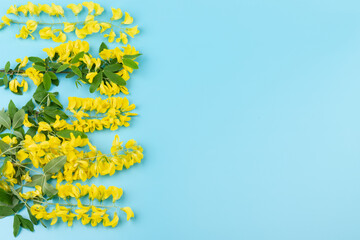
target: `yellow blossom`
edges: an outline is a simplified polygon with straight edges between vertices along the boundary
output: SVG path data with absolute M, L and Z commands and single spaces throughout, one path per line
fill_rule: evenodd
M 108 227 L 106 226 L 110 226 L 114 228 L 118 223 L 119 219 L 119 218 L 116 212 L 115 211 L 112 221 L 110 221 L 108 217 L 105 217 L 103 220 L 103 226 Z
M 44 50 L 51 59 L 55 56 L 55 52 L 56 53 L 54 48 L 45 48 L 44 47 L 43 52 Z
M 128 42 L 127 35 L 124 33 L 120 32 L 120 37 L 116 39 L 116 43 L 117 41 L 118 43 L 122 41 L 124 43 L 122 44 L 127 44 Z
M 128 14 L 130 13 L 125 12 L 125 16 L 124 21 L 120 24 L 129 24 L 133 23 L 133 18 Z
M 112 25 L 110 23 L 102 22 L 101 24 L 100 22 L 101 29 L 100 33 L 102 33 L 108 29 L 111 28 Z
M 10 24 L 12 21 L 12 20 L 8 18 L 8 17 L 4 15 L 1 19 L 5 24 L 10 25 Z
M 58 35 L 57 37 L 55 34 L 52 36 L 52 40 L 55 42 L 65 42 L 66 40 L 66 35 L 60 30 L 55 30 L 60 33 Z
M 113 14 L 111 18 L 111 20 L 116 20 L 121 19 L 123 14 L 122 13 L 121 9 L 120 8 L 116 9 L 115 8 L 111 8 L 112 10 L 112 14 Z
M 134 214 L 130 207 L 125 207 L 120 209 L 125 212 L 127 215 L 127 221 L 131 220 L 130 219 L 130 218 L 134 217 Z
M 20 63 L 19 68 L 19 69 L 25 67 L 27 65 L 28 61 L 28 57 L 26 55 L 23 60 L 19 58 L 20 59 L 16 59 L 16 62 Z
M 16 5 L 12 5 L 14 6 L 10 6 L 6 13 L 7 14 L 13 14 L 17 16 L 18 16 L 18 10 Z
M 39 125 L 38 132 L 47 131 L 52 131 L 52 129 L 50 125 L 48 123 L 44 122 L 40 122 L 38 123 Z
M 97 72 L 91 72 L 86 75 L 86 79 L 88 79 L 89 83 L 92 83 L 94 78 L 97 74 Z
M 26 26 L 27 28 L 31 33 L 35 31 L 38 25 L 39 24 L 35 21 L 33 20 L 29 20 L 26 22 Z
M 80 4 L 70 4 L 66 6 L 68 7 L 67 8 L 71 9 L 75 16 L 77 16 L 82 10 L 82 5 Z
M 94 16 L 96 16 L 101 15 L 104 10 L 105 9 L 98 4 L 96 2 L 94 5 L 94 9 L 95 11 Z
M 19 6 L 17 9 L 18 12 L 22 12 L 24 15 L 26 17 L 28 13 L 29 12 L 28 7 L 27 5 L 21 5 L 23 6 Z
M 111 31 L 109 34 L 105 34 L 104 37 L 108 37 L 108 41 L 111 42 L 113 42 L 116 36 L 115 32 L 114 32 L 112 28 Z
M 39 72 L 39 71 L 32 67 L 25 69 L 25 74 L 33 81 L 35 85 L 39 86 L 42 83 L 43 79 L 43 74 Z
M 141 31 L 138 30 L 138 26 L 137 26 L 130 28 L 126 28 L 125 32 L 130 36 L 133 38 L 135 38 L 133 37 Z
M 91 14 L 93 11 L 95 7 L 95 6 L 94 2 L 83 2 L 82 5 L 85 6 L 88 10 L 88 14 Z
M 23 87 L 23 92 L 26 92 L 28 89 L 28 85 L 26 81 L 24 80 L 23 79 L 21 83 L 18 82 L 16 78 L 12 80 L 9 83 L 9 88 L 12 92 L 17 93 L 18 91 L 18 86 L 19 88 Z
M 75 23 L 72 23 L 64 22 L 64 32 L 71 32 L 75 30 Z
M 25 39 L 28 38 L 28 37 L 30 33 L 30 32 L 27 28 L 26 26 L 22 26 L 22 27 L 19 34 L 16 34 L 16 38 L 21 38 Z M 32 35 L 31 37 L 34 39 Z
M 49 27 L 45 27 L 43 28 L 39 31 L 40 38 L 41 37 L 43 39 L 49 39 L 53 37 L 54 35 L 54 34 L 51 28 Z

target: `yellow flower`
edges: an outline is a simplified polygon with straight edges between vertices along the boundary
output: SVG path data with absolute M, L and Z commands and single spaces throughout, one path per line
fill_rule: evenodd
M 25 126 L 29 128 L 33 126 L 34 125 L 30 122 L 29 122 L 28 118 L 28 114 L 25 114 L 23 125 L 24 123 L 24 127 Z
M 113 57 L 113 51 L 109 49 L 103 49 L 99 54 L 100 57 L 104 60 L 108 60 Z
M 33 81 L 35 85 L 39 86 L 42 83 L 43 79 L 43 74 L 39 72 L 39 71 L 32 67 L 25 69 L 25 74 Z
M 38 25 L 39 24 L 35 21 L 33 20 L 29 20 L 26 22 L 26 26 L 27 28 L 31 33 L 35 31 Z
M 28 154 L 26 153 L 24 149 L 22 149 L 16 153 L 16 158 L 21 162 L 26 159 L 28 158 Z
M 25 175 L 22 175 L 21 180 L 25 180 L 27 182 L 32 182 L 32 180 L 30 176 L 29 175 L 29 170 L 28 173 L 27 171 Z
M 28 61 L 28 57 L 24 57 L 24 59 L 23 60 L 19 58 L 20 59 L 16 59 L 16 62 L 20 63 L 19 68 L 19 69 L 25 67 L 27 65 Z
M 54 48 L 44 48 L 43 51 L 45 51 L 50 58 L 52 59 L 55 55 L 56 52 Z
M 18 13 L 19 12 L 21 12 L 25 15 L 23 16 L 27 16 L 28 12 L 28 6 L 27 5 L 23 5 L 17 8 Z
M 64 11 L 62 7 L 58 5 L 55 5 L 53 2 L 51 6 L 51 11 L 50 15 L 54 15 L 59 16 L 60 14 L 63 18 L 64 16 Z
M 73 23 L 64 22 L 64 32 L 71 32 L 75 30 L 75 25 L 77 24 Z
M 3 170 L 3 173 L 6 178 L 13 178 L 13 177 L 15 174 L 15 170 L 12 163 L 10 162 L 12 161 L 7 161 Z
M 130 218 L 134 217 L 134 214 L 130 207 L 125 207 L 120 209 L 125 212 L 127 215 L 127 221 L 131 220 L 130 219 Z
M 126 28 L 125 32 L 130 36 L 133 38 L 135 38 L 133 37 L 141 31 L 138 30 L 138 26 L 136 26 L 132 28 Z
M 116 36 L 115 32 L 114 32 L 112 28 L 111 31 L 109 34 L 105 34 L 104 36 L 105 38 L 108 37 L 108 40 L 110 43 L 113 42 Z
M 48 123 L 44 122 L 40 122 L 38 123 L 39 125 L 38 132 L 47 131 L 52 131 L 52 129 L 50 125 Z
M 111 18 L 111 20 L 116 20 L 121 19 L 123 14 L 122 13 L 121 9 L 120 8 L 116 9 L 115 8 L 111 8 L 112 10 L 112 14 L 113 14 Z
M 51 6 L 50 6 L 47 4 L 39 4 L 39 7 L 40 11 L 41 11 L 50 15 L 52 14 L 52 10 Z
M 112 143 L 111 152 L 113 154 L 114 154 L 122 150 L 123 148 L 122 146 L 123 142 L 120 142 L 119 137 L 118 135 L 115 135 L 115 137 Z
M 101 15 L 104 10 L 104 8 L 102 8 L 99 4 L 95 3 L 94 6 L 95 13 L 94 16 L 96 16 Z
M 86 23 L 84 27 L 84 29 L 86 29 L 87 30 L 87 34 L 90 34 L 95 33 L 100 31 L 100 24 L 96 21 L 90 21 Z
M 100 33 L 102 33 L 108 29 L 112 26 L 110 23 L 102 22 L 101 24 L 100 22 L 101 29 Z
M 119 218 L 116 212 L 115 211 L 112 221 L 110 221 L 108 217 L 104 218 L 103 221 L 103 226 L 108 227 L 106 226 L 110 226 L 114 228 L 118 223 L 119 219 Z
M 127 35 L 124 33 L 120 32 L 120 37 L 116 39 L 116 43 L 117 41 L 118 43 L 122 41 L 124 43 L 122 44 L 127 44 L 128 42 Z
M 133 18 L 128 14 L 130 13 L 125 12 L 125 16 L 124 21 L 120 24 L 129 24 L 133 23 Z
M 20 84 L 17 80 L 16 78 L 12 80 L 9 82 L 9 88 L 12 92 L 17 93 L 18 91 L 18 87 Z
M 49 39 L 53 37 L 54 35 L 54 34 L 51 28 L 49 27 L 45 27 L 43 28 L 39 31 L 40 38 L 41 37 L 43 39 Z
M 72 11 L 75 15 L 76 17 L 82 10 L 82 5 L 80 4 L 71 4 L 67 5 L 67 8 L 71 9 Z
M 123 193 L 123 192 L 122 188 L 118 188 L 113 186 L 111 186 L 107 189 L 111 192 L 111 194 L 113 197 L 113 202 L 115 202 L 119 199 L 120 199 Z
M 14 6 L 10 6 L 6 13 L 7 14 L 13 14 L 17 16 L 18 16 L 18 10 L 16 5 L 12 5 Z
M 28 10 L 31 15 L 35 15 L 39 16 L 39 15 L 41 11 L 38 6 L 30 2 L 28 2 L 27 6 Z
M 55 42 L 65 42 L 66 40 L 66 35 L 60 30 L 55 30 L 60 33 L 59 34 L 57 37 L 55 34 L 52 36 L 52 40 Z
M 16 38 L 21 38 L 25 39 L 28 38 L 28 37 L 30 33 L 30 31 L 26 28 L 28 27 L 22 26 L 21 30 L 20 30 L 19 34 L 16 34 Z
M 13 21 L 6 16 L 3 16 L 1 19 L 5 24 L 10 25 L 10 23 Z
M 89 83 L 92 83 L 94 78 L 97 74 L 97 72 L 91 72 L 86 75 L 86 79 L 88 79 Z
M 88 10 L 88 14 L 92 13 L 95 7 L 95 4 L 92 2 L 83 2 L 82 5 L 85 6 Z
M 82 39 L 86 37 L 88 35 L 87 31 L 88 30 L 84 28 L 80 29 L 76 28 L 75 33 L 78 38 Z

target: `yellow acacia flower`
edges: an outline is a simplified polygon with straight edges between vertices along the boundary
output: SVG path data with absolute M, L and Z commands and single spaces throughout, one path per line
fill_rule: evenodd
M 97 74 L 97 72 L 91 72 L 86 75 L 86 79 L 88 79 L 89 83 L 92 83 L 94 78 Z
M 63 8 L 59 5 L 55 5 L 53 2 L 51 6 L 51 10 L 50 14 L 51 16 L 55 15 L 57 16 L 62 15 L 60 16 L 64 17 L 64 12 Z
M 40 38 L 41 37 L 43 39 L 49 39 L 53 37 L 54 35 L 54 34 L 51 28 L 49 27 L 45 27 L 43 28 L 39 31 Z
M 55 42 L 65 42 L 66 40 L 66 35 L 60 30 L 54 30 L 59 33 L 57 37 L 54 33 L 52 36 L 52 40 Z
M 12 163 L 10 162 L 12 161 L 7 161 L 3 170 L 3 173 L 5 177 L 10 179 L 13 178 L 13 177 L 15 174 L 16 173 Z
M 122 44 L 127 44 L 128 42 L 127 35 L 124 33 L 120 32 L 120 37 L 116 39 L 116 43 L 117 41 L 118 43 L 122 41 L 124 43 Z
M 9 83 L 9 88 L 12 92 L 17 93 L 18 91 L 18 87 L 23 87 L 23 92 L 26 92 L 28 89 L 28 85 L 26 81 L 24 80 L 23 79 L 21 83 L 18 82 L 16 78 L 12 80 Z
M 71 9 L 75 16 L 77 16 L 82 10 L 82 5 L 80 4 L 70 4 L 66 6 L 68 7 L 67 8 Z
M 23 60 L 19 58 L 20 59 L 16 59 L 16 62 L 20 63 L 19 68 L 20 69 L 26 66 L 28 62 L 28 58 L 26 55 Z
M 26 22 L 26 26 L 27 28 L 31 33 L 35 31 L 38 25 L 39 24 L 35 21 L 33 20 L 29 20 Z
M 124 21 L 120 24 L 129 24 L 133 23 L 133 18 L 128 14 L 130 13 L 125 12 L 125 16 Z
M 90 2 L 92 1 L 88 2 L 83 2 L 82 5 L 86 7 L 88 10 L 88 14 L 91 14 L 94 10 L 95 6 L 94 2 Z
M 39 15 L 41 12 L 40 8 L 36 5 L 30 2 L 28 2 L 27 7 L 30 14 L 31 15 L 35 15 L 39 16 Z
M 109 23 L 103 22 L 101 23 L 100 24 L 101 29 L 100 33 L 102 33 L 108 29 L 111 28 L 112 25 Z
M 35 188 L 37 190 L 33 191 L 30 191 L 25 193 L 21 193 L 21 191 L 19 194 L 22 198 L 27 200 L 30 199 L 31 199 L 42 196 L 42 190 L 41 186 L 36 185 Z
M 21 180 L 23 180 L 27 182 L 32 182 L 32 180 L 29 174 L 29 170 L 28 173 L 27 171 L 25 175 L 22 175 Z
M 101 15 L 104 10 L 105 9 L 98 4 L 96 2 L 94 5 L 94 9 L 95 11 L 94 16 L 98 16 Z
M 39 71 L 32 67 L 25 69 L 25 74 L 33 81 L 35 85 L 39 86 L 42 83 L 43 79 L 43 74 L 39 72 Z
M 105 34 L 104 37 L 108 37 L 108 40 L 110 43 L 113 42 L 116 36 L 115 32 L 114 32 L 112 28 L 111 31 L 109 34 Z
M 1 19 L 5 24 L 10 25 L 10 23 L 13 21 L 6 16 L 3 16 Z
M 64 32 L 71 32 L 75 30 L 75 25 L 77 24 L 73 23 L 64 22 Z
M 54 48 L 44 48 L 43 51 L 47 53 L 47 54 L 51 59 L 54 58 L 56 52 Z
M 28 127 L 28 128 L 33 126 L 34 125 L 30 122 L 29 122 L 28 118 L 28 114 L 25 114 L 24 119 L 24 123 L 23 121 L 24 126 Z
M 6 13 L 7 14 L 13 14 L 17 16 L 18 16 L 18 10 L 16 5 L 12 5 L 14 6 L 10 6 Z
M 28 38 L 29 34 L 33 39 L 33 37 L 34 36 L 30 35 L 30 31 L 28 30 L 26 26 L 22 26 L 21 30 L 20 30 L 19 34 L 16 34 L 16 38 L 21 38 L 25 39 Z
M 115 212 L 112 220 L 111 222 L 107 216 L 105 218 L 104 216 L 103 222 L 103 226 L 108 227 L 106 226 L 110 226 L 114 228 L 118 223 L 119 219 L 119 218 L 116 212 Z
M 111 8 L 112 10 L 112 15 L 111 20 L 117 20 L 121 19 L 123 15 L 121 10 L 120 8 L 114 9 L 116 8 Z
M 86 37 L 88 35 L 87 30 L 86 28 L 81 28 L 83 29 L 76 28 L 75 33 L 78 38 L 82 39 Z
M 127 221 L 128 221 L 135 216 L 134 215 L 134 214 L 131 208 L 129 207 L 125 207 L 120 209 L 125 212 L 127 215 Z
M 40 122 L 38 123 L 39 125 L 38 132 L 47 131 L 52 131 L 52 129 L 50 125 L 48 123 L 44 122 Z
M 23 13 L 25 17 L 27 16 L 28 12 L 29 12 L 28 7 L 27 5 L 21 5 L 23 6 L 19 6 L 17 9 L 17 11 Z
M 126 28 L 125 32 L 130 36 L 133 38 L 135 38 L 133 37 L 141 31 L 138 30 L 138 26 L 137 26 L 130 28 Z

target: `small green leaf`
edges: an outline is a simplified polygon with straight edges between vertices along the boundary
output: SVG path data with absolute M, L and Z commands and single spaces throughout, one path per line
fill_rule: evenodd
M 12 208 L 15 213 L 19 212 L 25 205 L 24 203 L 19 203 Z
M 11 120 L 10 118 L 4 111 L 0 111 L 0 125 L 2 125 L 6 127 L 8 129 L 12 128 L 11 127 Z
M 126 58 L 124 60 L 123 58 L 123 63 L 124 65 L 129 67 L 133 69 L 138 69 L 138 67 L 137 63 L 130 59 Z
M 1 187 L 0 189 L 0 202 L 11 205 L 12 203 L 12 195 L 11 195 L 3 189 Z
M 103 42 L 102 42 L 99 48 L 99 53 L 101 53 L 104 49 L 108 49 L 107 45 Z
M 25 113 L 24 109 L 21 109 L 15 113 L 14 116 L 13 120 L 12 127 L 15 129 L 22 126 L 24 121 Z
M 49 197 L 55 196 L 54 195 L 58 192 L 56 188 L 52 185 L 48 183 L 45 183 L 45 184 L 42 189 L 43 189 L 43 192 Z
M 34 230 L 34 226 L 32 222 L 30 220 L 26 219 L 19 215 L 20 220 L 21 222 L 21 226 L 26 229 L 30 230 L 32 233 Z
M 44 60 L 38 57 L 30 57 L 28 58 L 29 60 L 30 61 L 34 63 L 44 63 Z
M 82 77 L 82 73 L 79 68 L 75 66 L 71 66 L 71 70 L 77 75 L 80 77 Z
M 43 185 L 44 181 L 46 181 L 46 177 L 44 175 L 40 175 L 40 174 L 38 175 L 34 175 L 31 177 L 32 181 L 25 184 L 24 186 L 29 187 L 35 187 L 37 185 L 41 185 L 39 186 Z
M 71 64 L 75 64 L 79 62 L 80 58 L 82 58 L 84 56 L 84 52 L 81 52 L 77 54 L 70 62 Z
M 5 73 L 7 73 L 10 69 L 10 62 L 8 61 L 5 66 Z
M 91 84 L 89 89 L 91 93 L 95 92 L 96 90 L 100 85 L 103 77 L 103 73 L 101 72 L 99 72 L 94 78 L 92 83 Z
M 14 217 L 13 228 L 13 234 L 15 238 L 19 233 L 21 223 L 19 215 L 15 215 Z
M 15 113 L 16 113 L 17 109 L 13 101 L 11 99 L 8 105 L 8 112 L 11 119 L 13 118 Z
M 142 55 L 143 54 L 136 54 L 134 55 L 125 55 L 124 54 L 123 59 L 127 58 L 130 59 L 134 59 Z
M 13 212 L 12 208 L 4 206 L 0 206 L 0 216 L 4 217 L 5 216 L 9 216 L 14 214 L 14 210 Z
M 50 89 L 51 85 L 51 77 L 48 72 L 46 72 L 43 77 L 43 82 L 45 90 L 48 91 Z
M 66 162 L 67 159 L 66 156 L 62 156 L 55 158 L 51 160 L 44 166 L 43 170 L 45 174 L 48 173 L 56 173 L 61 170 Z
M 116 74 L 109 71 L 104 71 L 104 74 L 113 82 L 120 86 L 124 86 L 126 85 L 126 81 L 123 78 Z
M 36 70 L 41 71 L 46 71 L 46 68 L 43 66 L 36 64 L 33 66 Z
M 10 155 L 15 155 L 15 149 L 11 149 L 10 145 L 1 140 L 0 141 L 0 149 L 3 155 L 4 153 L 5 155 L 5 151 L 7 155 L 12 154 Z
M 51 79 L 58 79 L 55 73 L 50 71 L 48 72 L 46 72 L 50 75 Z
M 55 95 L 51 93 L 49 94 L 51 101 L 52 99 L 52 103 L 53 102 L 58 106 L 61 108 L 63 108 L 62 104 L 60 102 L 55 96 Z
M 117 63 L 118 64 L 114 64 L 108 65 L 105 67 L 104 66 L 104 71 L 108 71 L 113 72 L 119 71 L 122 67 L 122 65 Z
M 87 138 L 87 135 L 84 133 L 79 131 L 71 130 L 61 130 L 56 133 L 57 135 L 64 138 L 69 139 L 71 138 L 71 133 L 76 137 L 80 136 L 82 138 Z
M 36 217 L 32 214 L 28 208 L 27 209 L 29 217 L 33 224 L 37 225 L 38 223 L 38 221 Z
M 65 64 L 61 65 L 57 70 L 56 73 L 62 72 L 63 71 L 67 69 L 70 65 L 71 64 Z

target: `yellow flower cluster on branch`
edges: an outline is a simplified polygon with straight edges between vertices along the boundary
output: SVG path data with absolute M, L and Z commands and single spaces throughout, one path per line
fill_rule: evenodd
M 128 41 L 128 36 L 133 37 L 139 33 L 138 26 L 128 27 L 127 26 L 133 23 L 133 19 L 128 12 L 125 12 L 124 17 L 121 9 L 112 8 L 112 16 L 109 21 L 105 21 L 94 19 L 99 16 L 104 12 L 104 8 L 97 3 L 91 2 L 84 2 L 81 4 L 70 4 L 66 6 L 76 17 L 82 12 L 85 7 L 88 11 L 86 17 L 83 21 L 78 21 L 68 22 L 65 17 L 66 9 L 53 3 L 51 5 L 47 4 L 34 4 L 28 1 L 28 3 L 20 6 L 14 5 L 10 6 L 6 13 L 12 17 L 10 18 L 6 15 L 1 18 L 0 29 L 8 25 L 8 26 L 16 24 L 21 26 L 20 32 L 15 36 L 18 38 L 26 39 L 30 36 L 32 39 L 36 39 L 33 34 L 38 29 L 40 37 L 44 39 L 51 39 L 55 42 L 65 42 L 67 38 L 68 33 L 74 32 L 78 38 L 82 39 L 89 35 L 96 33 L 104 33 L 106 30 L 110 32 L 103 37 L 108 38 L 108 42 L 113 42 L 116 37 L 116 42 L 121 42 L 126 45 Z M 44 14 L 51 18 L 60 18 L 60 23 L 52 21 L 50 22 L 44 22 L 39 17 Z M 28 15 L 37 20 L 23 20 L 29 18 Z

